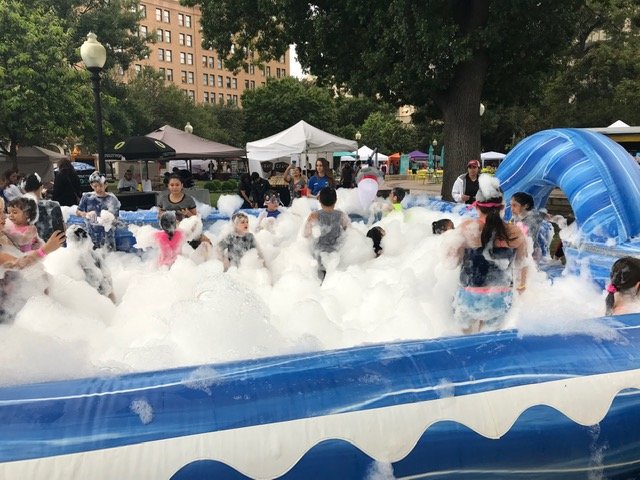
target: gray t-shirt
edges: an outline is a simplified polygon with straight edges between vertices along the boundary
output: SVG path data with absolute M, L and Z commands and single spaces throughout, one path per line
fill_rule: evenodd
M 245 235 L 237 235 L 235 232 L 228 235 L 219 242 L 219 247 L 233 265 L 239 266 L 241 258 L 243 257 L 245 253 L 252 249 L 257 247 L 254 235 L 248 231 Z
M 165 211 L 176 211 L 176 220 L 178 221 L 182 220 L 182 215 L 179 214 L 179 211 L 183 209 L 190 209 L 196 208 L 196 204 L 194 199 L 190 196 L 185 193 L 183 197 L 180 201 L 175 203 L 170 200 L 169 195 L 169 191 L 162 193 L 158 200 L 158 207 Z
M 328 211 L 322 210 L 318 210 L 318 222 L 317 224 L 320 228 L 320 235 L 316 241 L 316 248 L 323 252 L 334 252 L 338 247 L 338 242 L 343 230 L 343 219 L 345 214 L 339 210 Z

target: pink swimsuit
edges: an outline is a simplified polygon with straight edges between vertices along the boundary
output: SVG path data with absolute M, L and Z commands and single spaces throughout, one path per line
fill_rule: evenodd
M 168 266 L 172 265 L 175 261 L 178 255 L 182 245 L 184 237 L 184 233 L 177 229 L 170 240 L 166 231 L 159 231 L 154 234 L 160 248 L 160 254 L 158 258 L 158 264 L 161 266 L 167 265 Z

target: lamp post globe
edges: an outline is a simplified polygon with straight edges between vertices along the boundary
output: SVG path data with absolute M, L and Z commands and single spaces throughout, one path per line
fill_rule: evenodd
M 191 122 L 187 122 L 185 126 L 184 125 L 184 130 L 185 132 L 190 134 L 193 133 L 193 126 L 189 123 Z
M 355 135 L 355 137 L 357 144 L 356 157 L 356 161 L 359 161 L 359 144 L 362 137 L 362 135 L 358 130 Z
M 486 109 L 484 105 L 485 104 L 480 103 L 479 110 L 480 117 L 481 116 L 485 113 Z
M 106 174 L 106 167 L 104 155 L 104 144 L 102 114 L 100 92 L 100 74 L 106 61 L 106 50 L 103 45 L 97 41 L 97 37 L 93 32 L 89 32 L 87 39 L 80 48 L 80 55 L 86 67 L 91 73 L 91 78 L 94 95 L 96 116 L 98 159 L 99 165 L 99 169 L 102 174 Z

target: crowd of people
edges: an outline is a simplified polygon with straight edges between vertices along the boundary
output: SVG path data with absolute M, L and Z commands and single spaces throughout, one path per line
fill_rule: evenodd
M 458 289 L 452 301 L 454 318 L 463 334 L 502 327 L 516 294 L 523 293 L 527 287 L 528 271 L 542 256 L 538 238 L 541 224 L 548 218 L 545 212 L 536 210 L 532 196 L 524 192 L 515 193 L 509 200 L 512 217 L 510 221 L 503 220 L 505 201 L 498 178 L 479 174 L 479 163 L 472 159 L 467 166 L 468 171 L 457 179 L 452 194 L 458 202 L 468 204 L 476 210 L 477 218 L 464 220 L 457 227 L 449 217 L 434 221 L 432 227 L 433 235 L 455 235 L 456 243 L 447 253 L 460 268 Z M 65 245 L 87 245 L 83 269 L 87 274 L 87 281 L 101 293 L 116 301 L 108 271 L 104 264 L 104 256 L 115 249 L 115 231 L 118 225 L 120 203 L 115 195 L 107 191 L 106 177 L 97 171 L 88 178 L 92 191 L 78 195 L 74 175 L 63 162 L 55 182 L 65 186 L 66 194 L 56 197 L 77 206 L 74 213 L 84 220 L 84 225 L 66 229 L 59 201 L 45 199 L 43 183 L 37 174 L 30 174 L 20 181 L 17 171 L 5 172 L 0 201 L 0 265 L 5 273 L 0 284 L 0 294 L 5 300 L 18 278 L 10 272 L 30 267 L 50 253 Z M 226 269 L 240 266 L 245 255 L 253 249 L 259 258 L 263 258 L 259 243 L 249 228 L 249 217 L 241 211 L 234 213 L 230 221 L 230 231 L 216 242 L 203 231 L 195 200 L 186 192 L 183 177 L 175 173 L 168 178 L 167 189 L 158 199 L 158 229 L 154 235 L 158 266 L 170 267 L 186 248 L 201 252 L 205 259 L 218 258 Z M 317 199 L 320 208 L 311 212 L 304 223 L 302 235 L 311 240 L 311 252 L 317 266 L 317 276 L 321 283 L 327 276 L 327 256 L 339 249 L 350 224 L 349 217 L 336 207 L 337 199 L 336 185 L 327 161 L 318 158 L 314 175 L 306 181 L 299 166 L 291 165 L 283 172 L 293 200 L 304 197 Z M 640 287 L 640 260 L 623 257 L 613 265 L 606 303 L 607 315 L 637 310 Z M 241 176 L 239 195 L 243 201 L 242 207 L 262 208 L 256 229 L 271 228 L 286 209 L 267 181 L 255 174 Z M 352 187 L 368 180 L 377 184 L 383 176 L 368 164 L 343 176 L 341 186 L 346 181 Z M 385 230 L 377 224 L 366 232 L 375 258 L 384 255 Z M 391 192 L 383 211 L 402 215 L 405 191 L 397 186 Z M 10 314 L 3 309 L 0 313 L 5 319 Z M 117 189 L 132 187 L 124 184 Z

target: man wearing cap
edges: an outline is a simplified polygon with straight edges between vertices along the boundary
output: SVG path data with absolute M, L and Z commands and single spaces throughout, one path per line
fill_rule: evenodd
M 460 175 L 454 183 L 452 190 L 452 196 L 455 202 L 460 203 L 472 204 L 476 199 L 476 194 L 479 188 L 478 178 L 479 176 L 479 161 L 474 159 L 469 161 L 467 165 L 467 173 Z
M 127 169 L 124 174 L 123 178 L 120 179 L 117 187 L 119 192 L 123 192 L 136 191 L 137 189 L 137 182 L 133 178 L 133 173 L 131 169 Z

